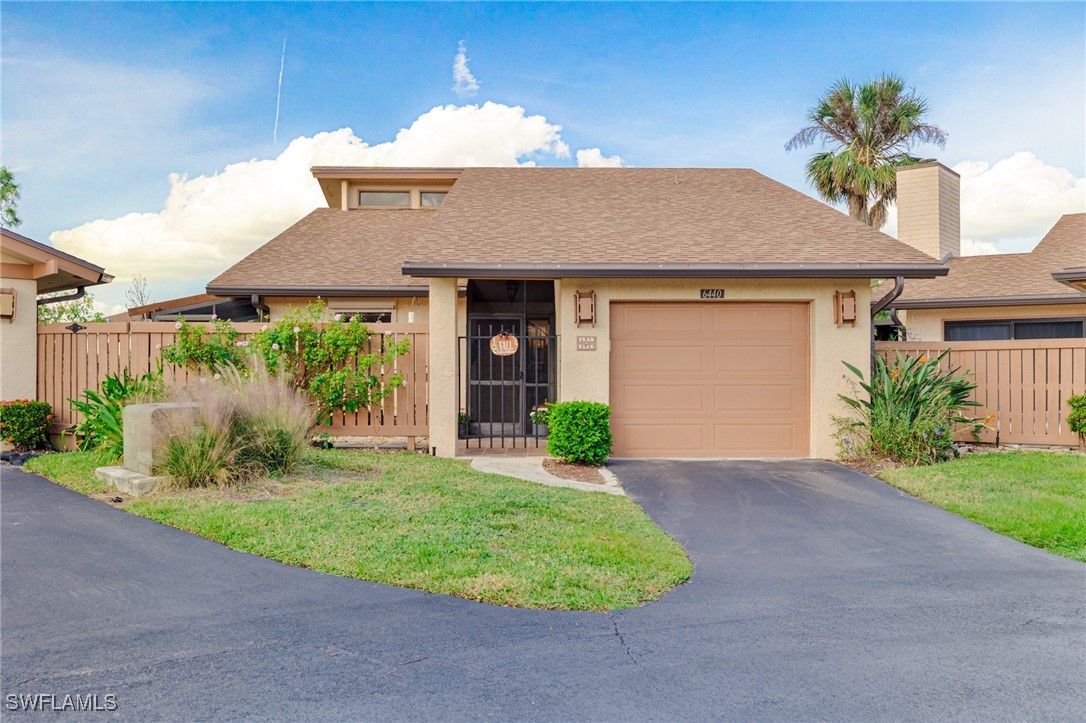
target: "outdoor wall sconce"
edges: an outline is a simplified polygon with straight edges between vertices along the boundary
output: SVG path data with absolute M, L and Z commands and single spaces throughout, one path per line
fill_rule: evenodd
M 857 304 L 855 291 L 836 291 L 834 295 L 834 307 L 835 323 L 838 327 L 844 324 L 848 324 L 855 326 L 857 319 Z
M 13 322 L 15 317 L 16 297 L 14 288 L 0 288 L 0 319 L 4 319 Z
M 575 291 L 575 322 L 578 326 L 583 323 L 595 324 L 596 320 L 596 299 L 594 291 Z
M 512 280 L 506 282 L 506 288 L 508 300 L 511 305 L 515 303 L 521 286 L 519 281 Z

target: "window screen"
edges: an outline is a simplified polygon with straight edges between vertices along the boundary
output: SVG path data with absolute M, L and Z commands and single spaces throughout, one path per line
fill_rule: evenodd
M 1079 319 L 1024 319 L 1022 320 L 1001 320 L 977 322 L 945 322 L 944 336 L 947 341 L 978 341 L 1028 339 L 1084 338 L 1084 321 Z
M 401 192 L 397 191 L 393 192 L 361 191 L 360 194 L 359 205 L 362 207 L 385 207 L 410 208 L 410 192 L 406 191 Z
M 447 194 L 444 192 L 421 192 L 421 207 L 436 207 L 442 205 Z

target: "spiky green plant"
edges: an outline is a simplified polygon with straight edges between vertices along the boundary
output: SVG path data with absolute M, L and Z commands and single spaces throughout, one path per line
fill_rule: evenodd
M 831 86 L 806 116 L 810 124 L 799 131 L 786 145 L 787 150 L 809 146 L 818 141 L 829 145 L 831 149 L 815 153 L 806 164 L 806 178 L 823 198 L 832 203 L 846 202 L 851 216 L 877 229 L 884 225 L 889 207 L 896 198 L 896 174 L 899 167 L 914 164 L 919 160 L 909 154 L 915 144 L 928 143 L 943 147 L 948 136 L 944 131 L 924 120 L 928 110 L 928 102 L 912 90 L 907 90 L 902 78 L 889 74 L 860 85 L 844 79 Z
M 970 408 L 978 407 L 980 403 L 968 399 L 976 386 L 959 368 L 944 370 L 944 361 L 949 353 L 949 349 L 935 358 L 906 356 L 898 352 L 892 362 L 878 355 L 874 359 L 871 382 L 867 382 L 858 368 L 846 362 L 845 366 L 858 378 L 858 386 L 865 393 L 856 396 L 838 395 L 854 411 L 855 417 L 837 418 L 839 443 L 844 456 L 874 456 L 912 465 L 935 462 L 952 456 L 954 432 L 964 427 L 976 435 L 984 426 L 983 422 L 964 413 Z
M 84 451 L 101 450 L 116 459 L 123 455 L 123 409 L 127 404 L 145 401 L 156 401 L 164 396 L 161 370 L 136 376 L 126 370 L 121 373 L 108 375 L 103 380 L 98 391 L 88 389 L 83 392 L 84 400 L 70 399 L 74 409 L 83 416 L 74 431 L 80 438 L 80 446 Z

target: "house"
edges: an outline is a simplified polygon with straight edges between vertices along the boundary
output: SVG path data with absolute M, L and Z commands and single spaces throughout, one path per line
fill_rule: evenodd
M 103 268 L 7 229 L 0 227 L 0 351 L 0 399 L 5 401 L 37 398 L 37 305 L 82 299 L 87 287 L 108 283 L 113 279 Z M 71 291 L 72 293 L 47 299 L 37 299 L 40 294 Z
M 957 205 L 957 174 L 937 164 L 926 164 L 899 175 L 899 205 L 915 208 L 913 179 L 927 176 L 941 184 L 941 194 L 935 202 L 944 209 L 901 215 L 898 238 L 944 260 L 949 272 L 946 276 L 908 282 L 899 296 L 887 303 L 902 318 L 909 338 L 921 341 L 976 341 L 1018 339 L 1079 338 L 1086 336 L 1086 268 L 1086 212 L 1062 216 L 1031 252 L 960 257 L 958 228 L 944 223 L 955 216 Z M 938 237 L 939 245 L 924 246 L 925 240 Z M 938 228 L 936 218 L 945 224 Z
M 542 401 L 582 399 L 610 403 L 616 456 L 717 457 L 835 457 L 831 418 L 847 410 L 837 395 L 851 391 L 843 361 L 866 368 L 871 354 L 871 279 L 928 279 L 948 273 L 935 256 L 874 230 L 824 204 L 749 169 L 411 168 L 313 168 L 329 207 L 316 210 L 210 282 L 208 294 L 246 297 L 275 317 L 318 296 L 342 315 L 360 314 L 366 321 L 429 323 L 429 441 L 434 454 L 453 457 L 472 438 L 485 437 L 491 446 L 524 446 L 531 434 L 530 411 Z M 933 182 L 917 196 L 921 207 L 941 193 Z
M 249 297 L 225 297 L 206 294 L 200 294 L 161 301 L 157 301 L 127 309 L 123 312 L 108 317 L 109 321 L 125 322 L 130 321 L 176 321 L 180 319 L 191 321 L 208 321 L 215 319 L 242 322 L 259 320 L 259 312 L 253 307 Z

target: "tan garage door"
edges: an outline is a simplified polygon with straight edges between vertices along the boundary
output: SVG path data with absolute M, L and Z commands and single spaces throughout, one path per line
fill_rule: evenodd
M 809 329 L 807 304 L 718 302 L 712 303 L 611 303 L 611 333 L 610 395 L 616 456 L 717 457 L 809 457 Z

